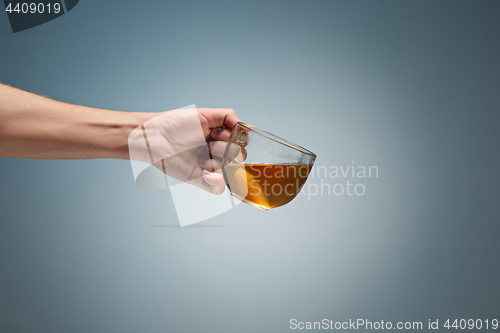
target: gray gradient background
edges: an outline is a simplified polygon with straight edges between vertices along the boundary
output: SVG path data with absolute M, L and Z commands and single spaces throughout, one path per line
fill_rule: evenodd
M 363 197 L 318 196 L 310 199 L 300 196 L 288 206 L 264 213 L 245 204 L 194 227 L 176 228 L 177 218 L 169 192 L 145 190 L 134 185 L 130 164 L 119 160 L 55 161 L 0 159 L 0 332 L 287 332 L 291 318 L 309 322 L 326 318 L 336 321 L 364 318 L 374 321 L 422 321 L 451 318 L 500 318 L 499 219 L 499 63 L 500 3 L 496 1 L 116 1 L 83 0 L 71 12 L 58 19 L 25 32 L 11 34 L 6 14 L 0 14 L 0 81 L 58 99 L 96 107 L 124 110 L 159 111 L 190 105 L 235 108 L 241 119 L 299 143 L 318 154 L 317 165 L 378 165 L 380 178 L 365 181 L 366 193 Z

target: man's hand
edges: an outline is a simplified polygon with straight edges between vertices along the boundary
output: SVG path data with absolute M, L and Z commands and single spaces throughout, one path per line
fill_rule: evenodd
M 214 109 L 203 108 L 199 109 L 182 109 L 164 112 L 151 119 L 135 129 L 129 136 L 129 145 L 130 159 L 144 161 L 152 164 L 168 175 L 182 181 L 199 187 L 211 193 L 220 194 L 224 191 L 225 183 L 221 171 L 221 159 L 232 129 L 239 120 L 234 110 L 230 109 Z

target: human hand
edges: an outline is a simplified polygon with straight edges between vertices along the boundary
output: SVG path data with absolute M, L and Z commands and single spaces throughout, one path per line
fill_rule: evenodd
M 180 109 L 161 113 L 134 130 L 129 137 L 129 149 L 130 159 L 148 162 L 161 170 L 166 174 L 179 180 L 199 187 L 213 194 L 220 194 L 224 192 L 225 184 L 221 169 L 221 159 L 224 153 L 231 131 L 239 119 L 234 110 L 228 109 L 193 108 L 191 109 Z

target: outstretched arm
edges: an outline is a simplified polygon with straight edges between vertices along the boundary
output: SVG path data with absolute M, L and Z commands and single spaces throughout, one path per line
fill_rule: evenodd
M 8 86 L 0 84 L 0 157 L 39 159 L 84 159 L 107 158 L 130 159 L 129 145 L 132 144 L 131 151 L 135 152 L 139 159 L 156 165 L 161 160 L 161 169 L 167 174 L 216 194 L 222 193 L 225 185 L 220 169 L 220 158 L 224 150 L 224 146 L 215 142 L 228 140 L 231 130 L 239 119 L 233 109 L 198 109 L 167 111 L 158 113 L 124 112 L 92 108 L 60 102 Z M 158 161 L 151 161 L 150 154 L 143 144 L 133 146 L 144 138 L 141 130 L 136 140 L 128 140 L 134 129 L 143 127 L 144 137 L 148 136 L 148 144 L 153 145 L 155 156 L 160 156 Z M 204 140 L 207 144 L 204 149 L 193 149 L 186 151 L 186 147 L 198 146 Z
M 128 136 L 133 129 L 155 116 L 157 113 L 125 112 L 113 111 L 93 108 L 60 102 L 5 85 L 0 84 L 0 156 L 7 157 L 38 159 L 76 159 L 111 158 L 128 159 Z

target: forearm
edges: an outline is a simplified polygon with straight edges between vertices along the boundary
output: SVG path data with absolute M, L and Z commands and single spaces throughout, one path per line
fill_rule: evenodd
M 65 103 L 56 101 L 0 84 L 0 156 L 7 157 L 38 159 L 77 159 L 100 158 L 113 158 L 128 159 L 128 136 L 133 129 L 150 119 L 157 114 L 153 113 L 123 112 L 98 109 Z

